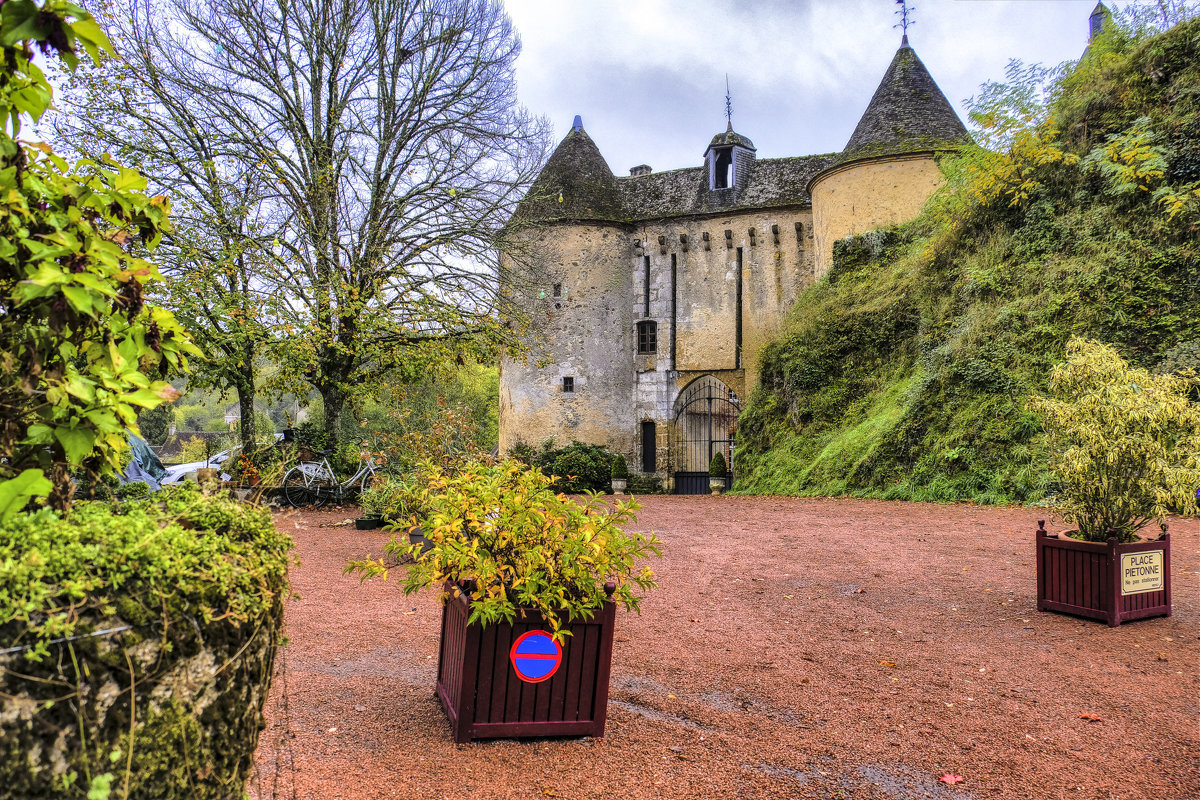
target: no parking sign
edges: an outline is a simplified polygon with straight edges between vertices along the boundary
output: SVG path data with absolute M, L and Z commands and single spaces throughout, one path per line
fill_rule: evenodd
M 523 682 L 538 683 L 551 678 L 558 668 L 562 659 L 562 647 L 547 632 L 536 630 L 521 635 L 514 643 L 510 651 L 510 660 L 517 675 Z

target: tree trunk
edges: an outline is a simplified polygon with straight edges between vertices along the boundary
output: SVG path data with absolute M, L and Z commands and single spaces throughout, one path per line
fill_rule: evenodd
M 240 423 L 240 439 L 243 453 L 252 456 L 256 448 L 255 413 L 254 407 L 256 396 L 251 368 L 251 374 L 248 381 L 244 372 L 239 380 L 237 388 L 241 418 Z
M 336 381 L 328 381 L 319 389 L 323 401 L 324 411 L 324 431 L 328 439 L 327 447 L 336 447 L 340 437 L 340 417 L 346 401 L 346 396 Z

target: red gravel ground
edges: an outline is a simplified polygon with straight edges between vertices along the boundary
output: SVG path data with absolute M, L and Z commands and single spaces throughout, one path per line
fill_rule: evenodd
M 286 616 L 291 644 L 281 652 L 250 792 L 253 799 L 360 800 L 379 798 L 844 798 L 1200 800 L 1200 522 L 1174 519 L 1172 530 L 1175 615 L 1116 627 L 1035 610 L 1034 532 L 1039 511 L 833 499 L 647 496 L 637 527 L 655 531 L 664 543 L 657 590 L 645 599 L 641 616 L 619 611 L 607 731 L 603 738 L 455 743 L 434 692 L 440 608 L 432 590 L 406 599 L 392 581 L 363 583 L 341 572 L 347 560 L 379 552 L 388 535 L 335 526 L 354 510 L 278 515 L 278 525 L 295 536 L 300 559 Z M 940 781 L 947 773 L 963 777 L 953 786 Z

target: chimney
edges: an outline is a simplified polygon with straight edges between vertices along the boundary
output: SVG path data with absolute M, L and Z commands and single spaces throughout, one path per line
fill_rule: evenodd
M 630 169 L 630 175 L 635 177 L 652 174 L 652 169 L 649 165 L 641 164 Z

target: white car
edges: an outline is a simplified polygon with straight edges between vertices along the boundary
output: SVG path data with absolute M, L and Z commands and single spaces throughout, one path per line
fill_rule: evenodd
M 241 445 L 237 445 L 232 448 L 216 453 L 207 460 L 171 465 L 165 465 L 167 474 L 159 484 L 164 486 L 178 484 L 186 480 L 196 480 L 196 470 L 208 467 L 221 469 L 219 476 L 220 480 L 225 481 L 230 480 L 232 476 L 222 467 L 228 462 L 232 467 L 232 460 L 236 459 L 241 450 Z M 280 441 L 285 437 L 281 432 L 274 434 L 276 443 Z

